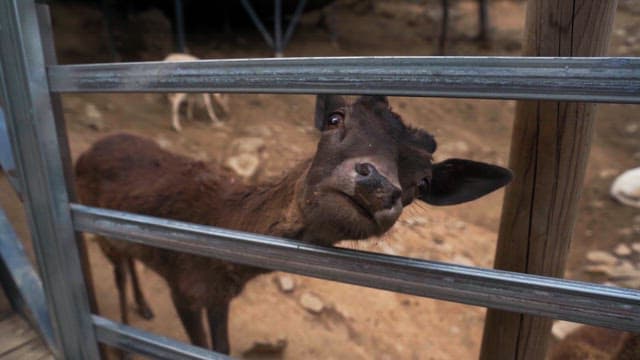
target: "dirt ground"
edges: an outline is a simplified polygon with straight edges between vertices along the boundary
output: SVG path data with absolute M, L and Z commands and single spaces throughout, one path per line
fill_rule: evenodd
M 232 356 L 289 359 L 472 359 L 478 356 L 485 310 L 481 308 L 387 292 L 282 273 L 270 273 L 254 280 L 232 304 L 230 319 Z M 204 160 L 225 162 L 247 143 L 262 144 L 253 154 L 259 161 L 258 171 L 249 181 L 256 182 L 277 176 L 297 162 L 313 153 L 318 135 L 312 125 L 313 96 L 272 95 L 230 95 L 230 111 L 221 127 L 210 127 L 205 111 L 197 109 L 194 120 L 183 119 L 183 133 L 171 130 L 168 104 L 161 94 L 84 94 L 62 96 L 73 159 L 98 139 L 112 132 L 127 131 L 156 139 L 163 147 Z M 640 163 L 640 107 L 628 105 L 600 105 L 585 187 L 566 272 L 568 278 L 595 281 L 605 281 L 584 271 L 586 252 L 597 249 L 610 250 L 618 244 L 640 242 L 638 210 L 622 206 L 609 198 L 608 189 L 615 175 Z M 437 2 L 376 0 L 372 9 L 361 5 L 360 1 L 339 1 L 334 14 L 339 32 L 338 44 L 332 44 L 326 31 L 316 26 L 319 12 L 306 14 L 285 55 L 289 56 L 410 55 L 434 55 L 440 14 Z M 340 246 L 384 253 L 491 268 L 503 194 L 502 190 L 472 203 L 452 207 L 438 208 L 415 204 L 406 209 L 400 221 L 382 238 L 359 242 L 345 241 Z M 509 101 L 391 97 L 391 105 L 409 123 L 434 133 L 439 143 L 436 161 L 455 156 L 507 165 L 515 102 Z M 449 55 L 519 55 L 524 19 L 524 1 L 491 0 L 492 43 L 487 46 L 472 41 L 476 26 L 475 0 L 454 1 Z M 67 3 L 52 8 L 60 63 L 110 61 L 102 36 L 99 12 L 82 5 Z M 192 53 L 202 58 L 262 57 L 272 55 L 258 36 L 251 31 L 224 37 L 219 34 L 189 34 L 188 45 Z M 132 325 L 183 341 L 188 340 L 171 305 L 166 286 L 158 276 L 140 266 L 144 288 L 156 316 L 150 322 L 131 312 Z M 631 2 L 621 0 L 610 55 L 640 56 L 640 10 Z M 120 319 L 111 267 L 92 241 L 88 244 L 100 313 L 112 319 Z M 144 39 L 142 47 L 124 55 L 133 59 L 162 60 L 171 41 L 167 33 L 155 32 Z M 2 177 L 0 184 L 0 204 L 6 209 L 22 237 L 28 237 L 19 203 Z M 309 294 L 318 297 L 324 309 L 316 314 L 302 307 L 300 298 Z M 273 355 L 249 351 L 259 342 L 274 344 L 287 344 Z M 278 285 L 279 277 L 290 277 L 295 283 L 293 291 L 283 292 Z M 162 30 L 163 20 L 157 13 L 149 15 Z

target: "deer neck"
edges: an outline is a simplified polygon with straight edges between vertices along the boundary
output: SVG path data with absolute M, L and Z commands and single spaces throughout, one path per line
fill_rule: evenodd
M 304 222 L 301 209 L 302 189 L 311 162 L 309 160 L 302 163 L 291 170 L 280 180 L 255 186 L 245 186 L 239 191 L 234 193 L 228 198 L 222 211 L 228 211 L 228 216 L 233 217 L 229 227 L 239 230 L 288 238 L 300 239 L 304 230 Z

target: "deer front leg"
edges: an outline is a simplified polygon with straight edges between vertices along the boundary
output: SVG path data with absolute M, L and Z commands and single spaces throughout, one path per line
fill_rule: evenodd
M 148 320 L 153 319 L 154 315 L 150 307 L 147 302 L 141 289 L 134 260 L 133 258 L 128 258 L 128 266 L 130 270 L 134 295 L 137 307 L 137 311 L 141 317 Z
M 209 348 L 207 337 L 202 316 L 201 315 L 201 309 L 193 310 L 181 294 L 179 294 L 176 290 L 172 290 L 172 300 L 185 330 L 192 344 L 205 348 Z
M 229 302 L 223 303 L 212 306 L 207 309 L 207 314 L 211 337 L 211 342 L 213 350 L 225 354 L 230 354 L 230 346 L 228 336 L 228 322 Z

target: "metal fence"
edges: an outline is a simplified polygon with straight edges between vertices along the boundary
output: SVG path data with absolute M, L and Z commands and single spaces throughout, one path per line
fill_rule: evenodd
M 223 356 L 116 323 L 90 313 L 74 231 L 84 231 L 173 250 L 194 253 L 244 264 L 421 296 L 640 332 L 640 291 L 539 276 L 471 267 L 349 250 L 315 246 L 284 239 L 84 206 L 72 202 L 66 180 L 69 163 L 67 146 L 57 94 L 68 92 L 160 92 L 193 91 L 320 94 L 325 93 L 588 101 L 601 102 L 640 103 L 640 58 L 394 57 L 266 59 L 201 61 L 177 64 L 153 62 L 85 65 L 56 65 L 52 50 L 51 24 L 46 10 L 38 11 L 33 1 L 0 0 L 1 101 L 8 115 L 8 126 L 23 197 L 29 217 L 37 258 L 60 352 L 67 358 L 98 358 L 97 341 L 127 350 L 161 358 L 203 359 Z

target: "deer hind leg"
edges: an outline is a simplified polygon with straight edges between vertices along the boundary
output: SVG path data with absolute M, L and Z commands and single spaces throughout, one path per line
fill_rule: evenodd
M 185 93 L 176 93 L 169 95 L 169 100 L 171 104 L 172 112 L 172 125 L 174 129 L 179 132 L 182 130 L 179 117 L 180 107 L 183 102 L 187 100 Z
M 207 315 L 211 337 L 211 342 L 213 350 L 225 354 L 230 354 L 230 346 L 228 336 L 228 324 L 229 302 L 218 304 L 216 306 L 212 306 L 207 309 Z
M 128 258 L 128 266 L 130 270 L 134 295 L 137 307 L 137 311 L 141 317 L 148 320 L 153 319 L 154 315 L 142 291 L 139 280 L 134 260 L 133 258 Z
M 204 92 L 203 96 L 204 104 L 212 124 L 216 124 L 220 123 L 220 121 L 216 115 L 214 111 L 212 106 L 210 94 Z
M 227 94 L 213 93 L 212 95 L 215 102 L 219 103 L 218 104 L 221 108 L 224 114 L 230 114 L 229 100 L 229 96 Z
M 125 258 L 119 258 L 111 260 L 114 266 L 114 275 L 117 289 L 118 293 L 120 310 L 121 316 L 121 322 L 124 324 L 128 324 L 127 297 L 127 275 L 126 277 L 127 269 L 127 264 Z
M 192 344 L 205 348 L 209 348 L 206 331 L 205 330 L 204 323 L 200 309 L 196 310 L 193 310 L 180 294 L 176 290 L 172 289 L 171 293 L 173 302 L 184 328 Z

